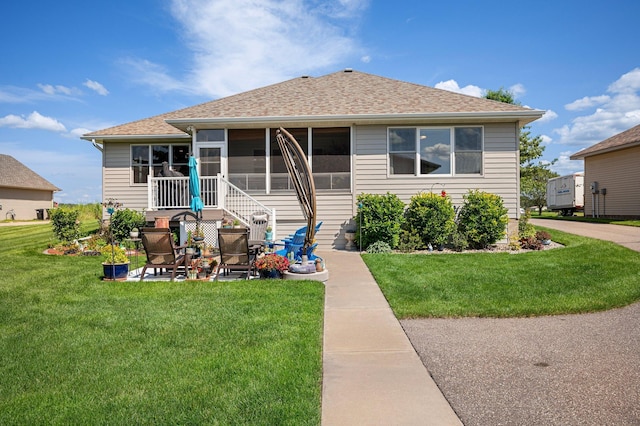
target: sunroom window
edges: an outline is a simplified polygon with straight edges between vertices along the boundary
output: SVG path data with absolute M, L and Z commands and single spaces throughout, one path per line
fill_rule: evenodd
M 265 190 L 266 186 L 265 176 L 266 170 L 265 141 L 265 129 L 230 129 L 228 132 L 228 169 L 230 182 L 239 188 L 246 191 L 254 191 Z
M 483 134 L 483 127 L 473 126 L 461 127 L 388 128 L 389 174 L 394 175 L 414 175 L 419 176 L 436 175 L 482 174 Z
M 150 173 L 154 176 L 160 176 L 163 167 L 162 163 L 166 161 L 171 169 L 182 173 L 186 176 L 189 174 L 188 161 L 190 146 L 182 144 L 169 144 L 165 145 L 131 145 L 131 166 L 134 184 L 143 183 L 147 183 L 147 178 Z

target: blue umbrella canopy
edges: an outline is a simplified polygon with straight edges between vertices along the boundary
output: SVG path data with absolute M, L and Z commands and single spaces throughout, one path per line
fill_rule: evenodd
M 200 196 L 200 189 L 199 178 L 197 168 L 197 164 L 196 160 L 194 156 L 190 156 L 189 161 L 189 185 L 191 200 L 190 205 L 190 209 L 195 212 L 199 212 L 203 210 L 204 206 L 202 200 Z

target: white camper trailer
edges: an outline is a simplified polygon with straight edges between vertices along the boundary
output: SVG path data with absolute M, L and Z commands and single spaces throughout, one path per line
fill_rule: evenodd
M 548 210 L 554 211 L 558 211 L 564 216 L 571 216 L 575 211 L 584 211 L 584 173 L 574 173 L 574 174 L 548 179 L 546 197 Z

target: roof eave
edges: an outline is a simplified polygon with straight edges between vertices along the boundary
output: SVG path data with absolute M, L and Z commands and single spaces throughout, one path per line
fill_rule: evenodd
M 586 152 L 589 148 L 580 151 L 570 156 L 570 160 L 583 160 L 587 157 L 608 153 L 634 147 L 636 146 L 640 146 L 640 141 L 636 141 L 631 143 L 626 144 L 612 147 L 595 150 L 590 152 Z
M 487 122 L 518 122 L 521 127 L 542 117 L 546 111 L 534 110 L 529 111 L 489 112 L 432 113 L 380 114 L 328 115 L 300 116 L 278 116 L 244 117 L 189 118 L 179 119 L 167 119 L 165 122 L 187 133 L 187 128 L 191 126 L 202 129 L 214 127 L 244 126 L 261 126 L 270 127 L 274 124 L 281 126 L 293 125 L 306 123 L 321 124 L 347 123 L 357 125 L 391 124 L 395 125 L 438 122 L 472 122 L 476 123 Z
M 129 134 L 109 135 L 108 134 L 104 135 L 84 135 L 79 138 L 88 141 L 98 141 L 119 140 L 126 139 L 126 140 L 139 139 L 191 139 L 191 136 L 186 133 L 184 134 L 145 134 L 133 135 Z

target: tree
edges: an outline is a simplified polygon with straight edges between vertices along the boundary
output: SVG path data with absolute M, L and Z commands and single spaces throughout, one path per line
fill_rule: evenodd
M 528 126 L 524 126 L 521 130 L 519 140 L 520 160 L 520 187 L 521 205 L 527 208 L 536 206 L 540 214 L 546 203 L 546 186 L 548 179 L 559 175 L 549 169 L 557 160 L 548 161 L 540 160 L 544 152 L 545 148 L 542 143 L 543 141 L 541 136 L 532 137 Z M 512 92 L 501 87 L 499 90 L 487 90 L 485 98 L 516 105 L 521 105 L 515 98 Z

